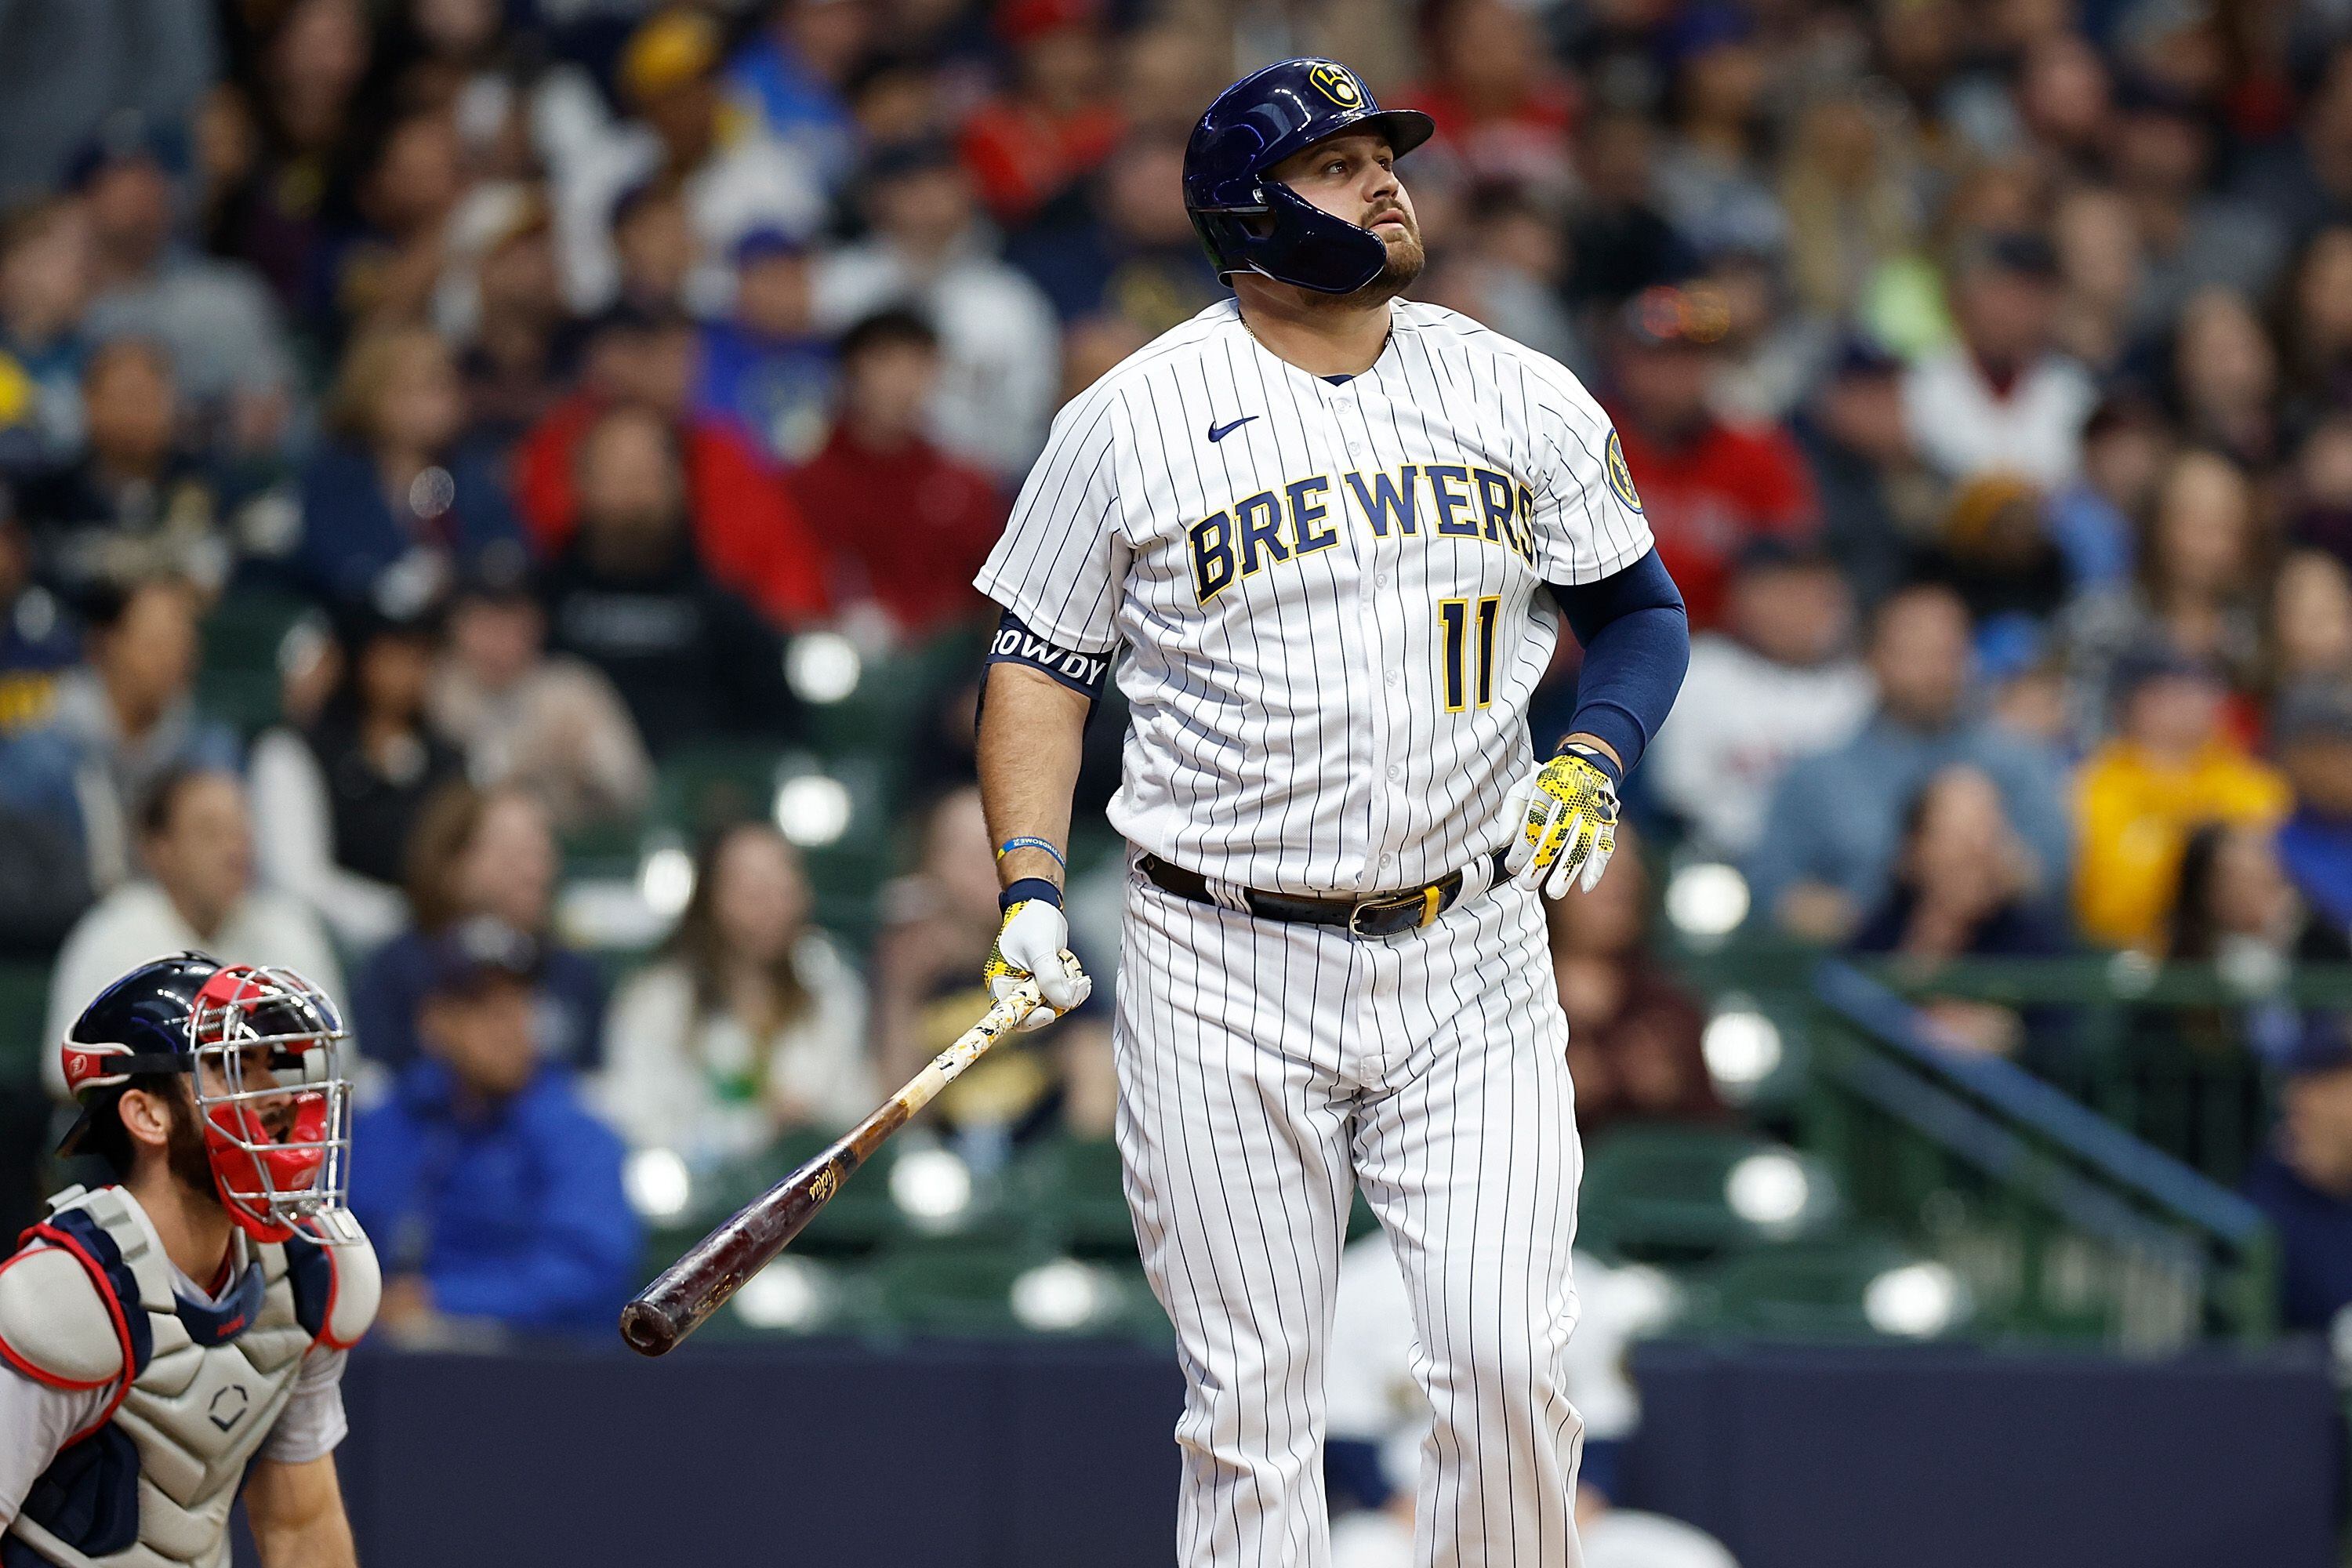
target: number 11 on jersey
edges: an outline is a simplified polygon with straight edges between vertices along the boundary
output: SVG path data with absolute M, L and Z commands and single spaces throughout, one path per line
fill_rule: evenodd
M 1448 597 L 1438 602 L 1438 615 L 1443 639 L 1444 679 L 1446 710 L 1456 713 L 1471 706 L 1470 689 L 1475 679 L 1475 707 L 1489 707 L 1493 693 L 1493 663 L 1500 595 L 1485 595 L 1476 600 L 1475 669 L 1471 667 L 1471 599 Z

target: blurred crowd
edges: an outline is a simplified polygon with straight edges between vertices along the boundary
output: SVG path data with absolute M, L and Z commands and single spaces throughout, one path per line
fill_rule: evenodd
M 1289 52 L 1333 52 L 1440 128 L 1406 167 L 1433 255 L 1420 293 L 1564 360 L 1601 396 L 1696 634 L 1689 681 L 1628 803 L 1654 861 L 1736 866 L 1757 931 L 1916 961 L 2125 950 L 2250 967 L 2352 956 L 2352 23 L 2335 0 L 1453 0 L 1140 5 L 1132 0 L 0 0 L 0 944 L 57 961 L 50 1037 L 105 974 L 176 945 L 296 964 L 346 1002 L 374 1083 L 358 1198 L 400 1281 L 386 1315 L 600 1319 L 636 1244 L 618 1176 L 625 1145 L 715 1161 L 853 1118 L 971 1016 L 996 912 L 986 836 L 956 741 L 929 757 L 870 947 L 821 930 L 796 847 L 761 819 L 709 833 L 673 932 L 621 982 L 557 928 L 564 841 L 645 824 L 666 764 L 713 739 L 789 747 L 809 722 L 785 654 L 813 633 L 874 653 L 925 647 L 986 620 L 970 581 L 1061 400 L 1223 292 L 1183 215 L 1178 177 L 1190 123 L 1237 68 Z M 1723 1116 L 1699 1050 L 1704 1011 L 1656 959 L 1642 856 L 1554 920 L 1583 1121 Z M 961 1086 L 944 1124 L 982 1157 L 1040 1127 L 1108 1129 L 1107 1025 L 1081 1015 Z M 313 606 L 278 647 L 275 721 L 239 731 L 197 700 L 197 670 L 258 595 Z M 1956 1002 L 1931 1016 L 1954 1046 L 2030 1056 L 2031 1016 Z M 2352 1142 L 2337 1115 L 2291 1178 L 2341 1203 Z M 1548 683 L 1541 728 L 1573 701 L 1572 646 Z

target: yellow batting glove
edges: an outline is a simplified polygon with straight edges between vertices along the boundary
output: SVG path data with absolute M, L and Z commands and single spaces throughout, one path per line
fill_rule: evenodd
M 1034 1009 L 1018 1027 L 1024 1032 L 1041 1028 L 1087 1000 L 1093 984 L 1068 946 L 1068 927 L 1062 910 L 1043 897 L 1016 900 L 1005 910 L 999 935 L 984 964 L 983 980 L 995 998 L 1002 999 L 1022 980 L 1035 977 L 1044 1005 Z
M 1503 869 L 1520 886 L 1558 900 L 1574 884 L 1588 891 L 1596 885 L 1615 848 L 1615 830 L 1620 810 L 1616 788 L 1591 749 L 1571 745 L 1525 778 L 1512 792 L 1505 817 L 1515 828 Z

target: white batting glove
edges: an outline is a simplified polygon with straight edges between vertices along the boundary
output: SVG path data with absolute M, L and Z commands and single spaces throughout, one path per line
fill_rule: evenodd
M 1031 1012 L 1018 1027 L 1024 1032 L 1041 1028 L 1084 1003 L 1091 994 L 1092 982 L 1068 946 L 1068 928 L 1064 910 L 1040 898 L 1018 901 L 1006 910 L 1000 933 L 984 967 L 983 977 L 992 995 L 1001 1001 L 1024 980 L 1035 977 L 1044 1005 Z
M 1588 891 L 1597 884 L 1614 851 L 1619 804 L 1615 788 L 1603 770 L 1579 752 L 1566 750 L 1521 780 L 1507 799 L 1505 819 L 1513 834 L 1503 868 L 1518 885 L 1558 900 L 1574 884 Z

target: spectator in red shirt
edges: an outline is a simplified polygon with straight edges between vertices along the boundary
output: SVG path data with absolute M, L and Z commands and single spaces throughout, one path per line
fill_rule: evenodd
M 738 424 L 692 406 L 698 346 L 697 329 L 683 316 L 657 316 L 622 307 L 609 312 L 589 339 L 580 390 L 556 405 L 515 450 L 515 493 L 534 552 L 544 561 L 560 555 L 577 528 L 580 509 L 576 482 L 579 447 L 590 427 L 613 407 L 632 404 L 648 408 L 671 422 L 683 459 L 695 527 L 695 552 L 715 580 L 744 596 L 780 626 L 802 626 L 825 617 L 830 609 L 819 550 L 783 481 Z
M 1777 426 L 1744 426 L 1726 423 L 1709 405 L 1710 384 L 1727 315 L 1707 291 L 1659 287 L 1645 290 L 1627 304 L 1610 356 L 1614 395 L 1611 405 L 1626 461 L 1663 559 L 1684 594 L 1694 630 L 1718 624 L 1729 567 L 1748 543 L 1761 537 L 1809 538 L 1816 529 L 1816 503 L 1799 450 L 1788 431 Z
M 980 615 L 986 605 L 971 583 L 1005 522 L 1006 506 L 990 474 L 947 455 L 925 436 L 926 413 L 940 371 L 939 337 L 927 321 L 910 311 L 887 310 L 856 324 L 841 340 L 837 414 L 825 447 L 793 477 L 796 499 L 825 551 L 828 584 L 836 604 L 877 605 L 900 637 L 915 642 Z
M 1009 229 L 1025 224 L 1049 203 L 1076 187 L 1108 154 L 1122 133 L 1122 118 L 1104 89 L 1114 78 L 1106 67 L 1098 0 L 1005 0 L 997 12 L 997 27 L 1013 50 L 1016 60 L 1014 88 L 981 105 L 965 125 L 959 151 L 992 216 Z

